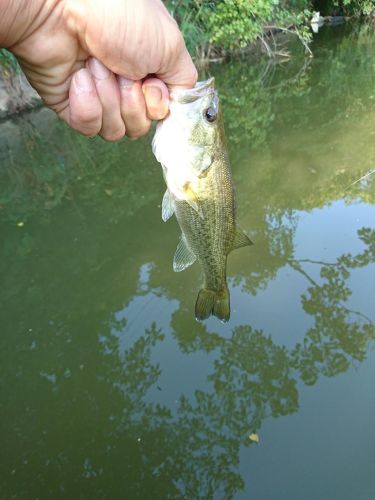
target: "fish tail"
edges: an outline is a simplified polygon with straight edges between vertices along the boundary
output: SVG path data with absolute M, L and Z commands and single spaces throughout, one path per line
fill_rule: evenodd
M 227 286 L 226 286 L 215 294 L 216 295 L 213 310 L 213 314 L 221 320 L 221 321 L 226 322 L 230 319 L 230 298 L 229 291 Z
M 195 315 L 197 320 L 203 320 L 208 318 L 212 314 L 224 322 L 228 322 L 230 315 L 230 297 L 228 288 L 226 286 L 218 291 L 208 289 L 204 288 L 199 291 L 195 307 Z

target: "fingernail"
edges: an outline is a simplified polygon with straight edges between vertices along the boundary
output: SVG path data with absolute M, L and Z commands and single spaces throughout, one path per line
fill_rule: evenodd
M 101 63 L 98 59 L 94 58 L 90 58 L 88 64 L 91 72 L 95 78 L 99 80 L 103 80 L 107 79 L 110 75 L 110 72 L 108 68 Z
M 122 76 L 118 76 L 118 82 L 120 87 L 126 89 L 131 89 L 134 83 L 134 80 L 128 79 Z
M 150 85 L 145 87 L 145 89 L 146 97 L 150 104 L 154 106 L 159 106 L 162 100 L 162 93 L 160 88 L 156 86 Z
M 86 69 L 84 68 L 80 70 L 73 76 L 74 80 L 75 90 L 78 95 L 82 93 L 85 93 L 93 91 L 95 87 L 91 77 L 90 72 Z

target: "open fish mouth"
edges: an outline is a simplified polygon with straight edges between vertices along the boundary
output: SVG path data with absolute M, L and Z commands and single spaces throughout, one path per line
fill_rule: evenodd
M 207 80 L 198 82 L 197 82 L 194 88 L 190 89 L 177 89 L 170 92 L 170 98 L 172 101 L 177 102 L 182 104 L 187 103 L 191 103 L 207 95 L 217 93 L 214 86 L 215 80 L 213 76 Z

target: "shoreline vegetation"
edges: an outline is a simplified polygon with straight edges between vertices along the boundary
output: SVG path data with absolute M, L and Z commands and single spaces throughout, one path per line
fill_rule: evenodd
M 366 175 L 374 166 L 375 147 L 370 138 L 375 108 L 375 99 L 373 83 L 374 37 L 372 24 L 363 23 L 337 30 L 326 28 L 313 46 L 315 58 L 293 56 L 287 64 L 278 64 L 264 56 L 255 64 L 248 63 L 248 58 L 236 58 L 229 64 L 215 64 L 211 68 L 219 86 L 234 175 L 238 185 L 251 186 L 262 197 L 272 184 L 276 207 L 308 211 L 345 196 L 345 200 L 359 200 L 374 204 L 373 175 Z M 81 205 L 100 210 L 107 200 L 115 200 L 119 215 L 123 214 L 124 203 L 133 214 L 163 188 L 149 189 L 151 169 L 139 169 L 139 151 L 143 151 L 142 161 L 155 162 L 149 145 L 150 137 L 144 137 L 144 148 L 131 141 L 107 143 L 99 138 L 90 140 L 70 129 L 47 108 L 40 109 L 2 122 L 0 137 L 0 219 L 16 227 L 36 217 L 49 221 L 51 211 L 66 200 L 75 207 Z M 297 182 L 299 189 L 294 193 L 292 205 L 289 198 L 278 198 L 285 190 L 277 187 L 290 183 L 291 191 Z M 124 183 L 124 157 L 127 166 L 136 165 L 133 174 L 127 170 Z M 244 211 L 251 207 L 251 199 L 245 195 Z M 296 40 L 293 47 L 302 52 Z M 160 202 L 157 194 L 155 206 Z M 290 50 L 295 53 L 291 43 Z
M 225 59 L 231 56 L 250 52 L 263 54 L 271 58 L 291 56 L 285 46 L 285 40 L 278 36 L 282 33 L 294 36 L 300 41 L 307 55 L 312 56 L 310 42 L 317 27 L 323 24 L 335 24 L 354 19 L 375 19 L 375 0 L 210 0 L 167 0 L 166 4 L 169 10 L 178 23 L 182 32 L 189 51 L 198 66 L 203 66 L 211 62 Z
M 336 24 L 355 19 L 367 19 L 373 21 L 375 17 L 375 0 L 210 0 L 166 0 L 165 4 L 179 25 L 184 37 L 188 49 L 199 69 L 215 62 L 223 61 L 230 57 L 247 54 L 256 54 L 265 55 L 271 59 L 289 59 L 288 41 L 290 37 L 297 37 L 307 56 L 314 56 L 310 44 L 314 33 L 323 24 Z M 0 48 L 0 121 L 16 113 L 31 109 L 42 105 L 42 101 L 28 83 L 20 70 L 17 62 L 10 52 Z

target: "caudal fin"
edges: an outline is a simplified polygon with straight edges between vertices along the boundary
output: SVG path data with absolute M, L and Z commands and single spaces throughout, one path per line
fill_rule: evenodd
M 207 289 L 200 289 L 195 306 L 195 313 L 196 319 L 201 320 L 207 319 L 211 314 L 217 317 L 223 322 L 227 322 L 230 317 L 230 299 L 228 287 L 226 287 L 218 291 Z

